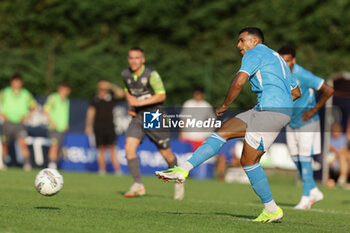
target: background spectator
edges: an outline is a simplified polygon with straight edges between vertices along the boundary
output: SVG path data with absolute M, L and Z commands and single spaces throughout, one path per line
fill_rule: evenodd
M 195 87 L 193 93 L 193 97 L 185 102 L 182 107 L 182 110 L 180 114 L 182 119 L 186 122 L 188 120 L 195 119 L 198 121 L 204 121 L 210 118 L 216 118 L 213 108 L 205 99 L 205 95 L 203 87 Z M 193 150 L 196 150 L 212 133 L 213 129 L 193 128 L 184 128 L 180 129 L 179 139 L 185 142 L 188 142 L 192 144 Z
M 0 114 L 4 121 L 2 129 L 2 138 L 3 160 L 8 154 L 8 147 L 10 143 L 15 139 L 18 144 L 24 161 L 23 166 L 24 170 L 28 171 L 31 170 L 30 156 L 30 152 L 25 142 L 25 139 L 27 135 L 27 132 L 24 124 L 30 116 L 33 111 L 34 111 L 37 104 L 31 93 L 27 89 L 23 88 L 23 80 L 20 74 L 16 74 L 12 76 L 10 82 L 10 86 L 5 88 L 1 91 L 0 96 L 1 109 Z M 6 169 L 5 160 L 3 168 Z
M 86 122 L 86 127 L 85 131 L 87 135 L 95 135 L 95 142 L 98 149 L 98 163 L 99 173 L 103 175 L 106 171 L 105 151 L 109 149 L 114 170 L 117 174 L 121 173 L 120 165 L 117 159 L 117 155 L 115 147 L 116 134 L 115 133 L 115 127 L 113 119 L 113 110 L 115 103 L 116 98 L 122 98 L 124 95 L 124 91 L 119 87 L 110 83 L 110 82 L 102 78 L 97 85 L 97 93 L 92 97 L 90 102 L 90 106 L 87 111 Z
M 50 140 L 49 157 L 49 162 L 48 167 L 50 168 L 57 169 L 57 164 L 59 157 L 59 150 L 62 144 L 64 136 L 64 133 L 68 131 L 69 125 L 69 114 L 70 102 L 68 98 L 71 91 L 70 84 L 66 81 L 62 81 L 59 85 L 56 92 L 49 95 L 44 105 L 43 109 L 46 116 L 48 120 L 48 136 Z
M 332 152 L 330 156 L 330 165 L 331 171 L 335 172 L 339 170 L 339 176 L 337 180 L 337 184 L 340 186 L 344 186 L 347 182 L 350 162 L 349 150 L 347 148 L 347 143 L 341 124 L 337 123 L 335 123 L 332 127 L 331 135 L 330 148 L 330 152 Z

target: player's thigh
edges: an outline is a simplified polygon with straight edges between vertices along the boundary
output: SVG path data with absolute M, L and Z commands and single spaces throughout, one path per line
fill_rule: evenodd
M 298 134 L 299 155 L 304 156 L 310 156 L 314 154 L 318 154 L 321 153 L 321 141 L 320 143 L 321 138 L 319 124 L 319 122 L 313 122 L 311 123 L 306 125 L 300 128 Z
M 126 132 L 126 138 L 136 138 L 142 141 L 145 135 L 145 134 L 142 123 L 142 116 L 139 114 L 137 114 L 137 116 L 132 118 L 131 122 L 130 123 Z
M 291 155 L 294 156 L 298 155 L 299 153 L 297 137 L 296 133 L 297 134 L 296 130 L 291 128 L 292 127 L 287 126 L 286 129 L 286 137 L 287 145 L 289 149 Z
M 62 145 L 64 137 L 64 133 L 59 132 L 55 130 L 50 130 L 48 133 L 48 138 L 49 136 L 51 146 L 55 146 L 60 147 Z
M 2 125 L 2 130 L 1 135 L 2 135 L 1 139 L 3 143 L 10 143 L 15 137 L 15 124 L 14 124 L 10 122 L 4 122 L 3 127 Z
M 239 118 L 235 117 L 232 118 L 224 122 L 221 128 L 217 129 L 216 132 L 217 133 L 221 136 L 227 140 L 235 138 L 244 137 L 246 131 L 247 125 L 244 121 Z
M 277 137 L 282 128 L 286 126 L 290 120 L 289 116 L 278 112 L 264 111 L 254 111 L 249 119 L 247 128 L 245 136 L 245 142 L 255 149 L 262 151 L 266 151 L 272 144 Z
M 145 129 L 144 131 L 145 133 L 153 142 L 157 146 L 158 150 L 165 150 L 170 148 L 170 133 L 169 129 L 165 129 L 164 128 L 160 129 Z
M 27 145 L 25 141 L 25 139 L 27 136 L 27 132 L 25 128 L 24 124 L 16 124 L 14 128 L 14 134 L 17 142 L 22 149 L 27 149 Z
M 15 136 L 16 138 L 20 138 L 25 139 L 28 135 L 24 124 L 20 123 L 19 124 L 15 124 L 14 131 Z
M 315 130 L 313 146 L 313 155 L 321 154 L 322 149 L 321 146 L 321 132 L 320 121 L 316 121 L 318 122 L 315 122 L 315 126 L 314 130 Z

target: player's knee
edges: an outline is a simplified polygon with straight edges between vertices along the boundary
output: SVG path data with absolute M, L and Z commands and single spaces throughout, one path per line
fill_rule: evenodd
M 126 143 L 125 148 L 124 148 L 127 155 L 127 156 L 131 154 L 135 154 L 136 152 L 137 147 L 130 143 Z

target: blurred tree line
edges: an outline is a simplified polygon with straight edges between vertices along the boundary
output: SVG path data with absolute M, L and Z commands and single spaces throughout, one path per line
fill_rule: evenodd
M 16 72 L 22 73 L 27 88 L 36 95 L 44 95 L 55 89 L 56 84 L 62 80 L 70 80 L 73 88 L 72 97 L 87 98 L 94 92 L 96 81 L 102 77 L 122 86 L 121 70 L 127 67 L 127 52 L 130 47 L 137 46 L 144 48 L 148 65 L 158 70 L 164 81 L 168 94 L 167 104 L 179 105 L 191 97 L 193 85 L 201 85 L 205 87 L 208 101 L 216 106 L 222 102 L 234 74 L 239 70 L 241 57 L 237 48 L 237 33 L 242 27 L 253 26 L 261 27 L 265 34 L 265 44 L 276 50 L 285 43 L 296 45 L 298 63 L 320 76 L 324 78 L 335 72 L 348 69 L 350 62 L 350 27 L 349 0 L 292 0 L 288 1 L 270 0 L 191 0 L 98 0 L 1 0 L 0 5 L 0 73 L 1 87 L 6 86 L 11 75 Z M 246 85 L 243 92 L 233 106 L 245 108 L 255 103 L 255 95 L 249 90 L 250 86 Z

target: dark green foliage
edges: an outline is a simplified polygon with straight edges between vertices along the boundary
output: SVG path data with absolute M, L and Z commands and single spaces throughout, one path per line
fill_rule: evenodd
M 287 43 L 294 44 L 297 48 L 297 58 L 299 63 L 316 74 L 325 78 L 335 72 L 347 69 L 350 63 L 350 28 L 348 24 L 350 17 L 348 11 L 350 3 L 344 0 L 321 1 L 309 0 L 275 1 L 277 0 L 251 1 L 242 0 L 194 1 L 176 0 L 172 1 L 152 0 L 101 0 L 97 1 L 87 0 L 2 0 L 0 4 L 0 80 L 3 87 L 13 72 L 22 72 L 27 88 L 36 95 L 44 95 L 47 90 L 52 90 L 60 80 L 69 79 L 73 85 L 73 97 L 89 98 L 95 88 L 96 80 L 103 77 L 121 85 L 120 71 L 128 65 L 126 59 L 128 47 L 141 46 L 146 52 L 147 64 L 159 71 L 164 80 L 168 95 L 167 104 L 179 105 L 190 96 L 193 85 L 205 85 L 208 100 L 214 105 L 220 105 L 233 77 L 240 67 L 240 56 L 236 47 L 237 33 L 242 27 L 251 26 L 261 27 L 265 34 L 266 44 L 276 50 L 282 45 Z M 247 85 L 234 105 L 246 108 L 255 103 L 255 97 Z M 54 64 L 53 80 L 47 71 L 49 53 L 54 56 Z

